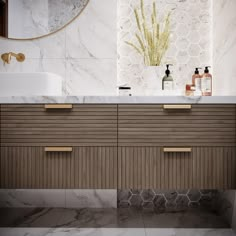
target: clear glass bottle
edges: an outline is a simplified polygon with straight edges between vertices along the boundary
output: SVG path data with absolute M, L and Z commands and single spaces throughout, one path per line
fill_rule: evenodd
M 192 82 L 193 86 L 195 86 L 196 91 L 201 91 L 201 79 L 202 77 L 199 72 L 200 71 L 198 70 L 202 68 L 197 68 L 196 69 L 192 77 Z

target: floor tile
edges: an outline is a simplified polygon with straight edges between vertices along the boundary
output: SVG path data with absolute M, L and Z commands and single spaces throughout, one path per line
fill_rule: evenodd
M 145 227 L 148 228 L 228 228 L 230 227 L 227 223 L 222 217 L 207 211 L 202 210 L 198 211 L 199 210 L 195 210 L 191 211 L 183 212 L 167 213 L 159 214 L 151 211 L 149 212 L 143 212 L 142 215 Z
M 65 229 L 57 229 L 45 235 L 46 236 L 134 236 L 132 235 L 139 236 L 145 236 L 145 230 L 142 228 L 137 229 L 127 228 L 84 228 L 80 229 L 76 228 L 72 229 L 68 228 L 63 228 Z
M 231 229 L 161 229 L 147 228 L 145 229 L 146 233 L 146 236 L 235 236 L 235 235 Z
M 48 228 L 0 228 L 0 236 L 46 236 L 50 229 Z

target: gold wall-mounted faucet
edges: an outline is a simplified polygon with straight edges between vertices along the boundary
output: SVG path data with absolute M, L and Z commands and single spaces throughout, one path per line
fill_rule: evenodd
M 23 62 L 25 59 L 25 55 L 22 53 L 18 53 L 18 54 L 11 52 L 7 53 L 5 53 L 1 55 L 1 57 L 4 63 L 10 64 L 12 56 L 15 57 L 18 62 Z

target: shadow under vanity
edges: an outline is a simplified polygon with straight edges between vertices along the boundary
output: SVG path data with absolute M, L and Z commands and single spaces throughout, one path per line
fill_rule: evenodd
M 22 189 L 49 189 L 66 189 L 70 190 L 91 189 L 117 190 L 118 198 L 118 208 L 132 207 L 132 202 L 142 208 L 153 208 L 158 213 L 164 213 L 163 204 L 168 206 L 169 212 L 183 211 L 186 207 L 190 209 L 199 208 L 200 204 L 200 199 L 204 199 L 212 204 L 216 189 L 236 189 L 236 105 L 231 103 L 192 102 L 188 101 L 179 104 L 173 103 L 123 102 L 118 103 L 119 97 L 115 102 L 105 103 L 70 103 L 48 104 L 38 103 L 30 104 L 10 103 L 12 104 L 2 103 L 0 107 L 1 127 L 1 147 L 0 184 L 1 190 Z M 131 101 L 135 101 L 135 98 L 126 98 Z M 207 101 L 214 98 L 203 98 Z

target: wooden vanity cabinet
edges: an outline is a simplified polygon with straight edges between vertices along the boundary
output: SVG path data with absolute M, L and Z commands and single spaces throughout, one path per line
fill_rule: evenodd
M 118 188 L 123 189 L 130 188 L 147 189 L 151 188 L 158 189 L 186 189 L 191 188 L 214 189 L 236 189 L 236 157 L 235 153 L 236 139 L 236 109 L 235 105 L 193 105 L 188 108 L 178 109 L 164 109 L 163 105 L 149 104 L 147 105 L 140 104 L 136 105 L 118 105 Z M 175 148 L 186 147 L 192 150 L 189 152 L 164 152 L 164 147 L 170 147 Z
M 29 105 L 1 105 L 1 135 L 0 188 L 23 188 L 88 189 L 117 189 L 117 105 L 87 105 L 59 106 Z
M 138 189 L 187 189 L 191 188 L 198 189 L 236 189 L 236 147 L 193 147 L 191 152 L 169 153 L 165 153 L 162 147 L 149 147 L 118 147 L 118 189 L 125 189 L 129 188 Z
M 10 147 L 1 147 L 0 178 L 0 187 L 4 188 L 43 189 L 113 189 L 117 188 L 117 147 L 73 147 L 71 152 L 45 152 L 45 147 Z
M 35 105 L 1 105 L 1 133 L 0 188 L 38 188 L 103 189 L 126 189 L 130 188 L 137 189 L 186 189 L 190 188 L 213 189 L 236 189 L 236 105 L 201 105 L 166 107 L 157 104 L 111 105 L 90 104 L 67 106 L 47 106 Z
M 1 146 L 76 146 L 104 146 L 108 147 L 110 146 L 117 147 L 117 105 L 73 105 L 72 108 L 64 108 L 65 106 L 61 105 L 59 109 L 56 105 L 52 106 L 36 104 L 32 105 L 22 105 L 1 105 Z

